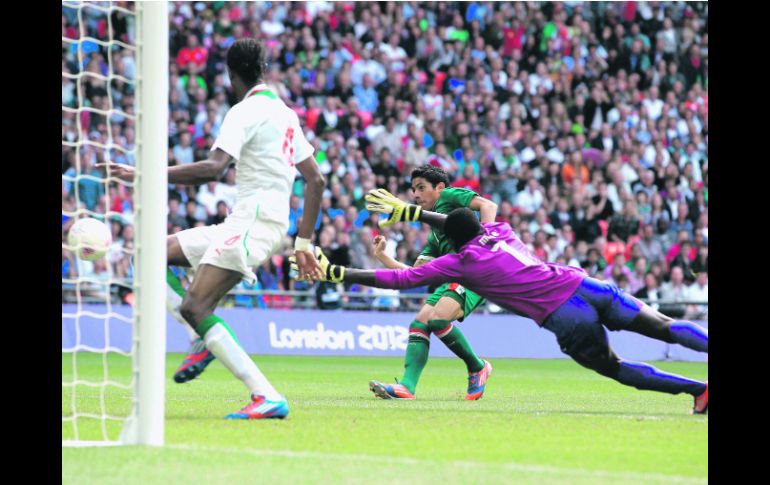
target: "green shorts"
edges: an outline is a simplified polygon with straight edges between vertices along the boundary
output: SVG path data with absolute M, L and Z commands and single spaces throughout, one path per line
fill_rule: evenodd
M 435 306 L 441 298 L 446 296 L 458 302 L 463 310 L 463 316 L 457 320 L 461 323 L 471 313 L 477 308 L 485 303 L 484 298 L 472 291 L 467 289 L 457 283 L 445 283 L 438 287 L 425 302 L 428 305 Z

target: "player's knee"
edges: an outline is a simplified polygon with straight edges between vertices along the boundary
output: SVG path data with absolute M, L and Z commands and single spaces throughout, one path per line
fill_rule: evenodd
M 674 343 L 670 330 L 672 324 L 675 320 L 650 308 L 642 312 L 631 323 L 627 329 L 652 338 L 670 343 Z
M 451 320 L 442 319 L 433 319 L 428 321 L 428 326 L 433 333 L 440 338 L 442 338 L 453 329 L 453 324 Z
M 605 376 L 609 377 L 613 377 L 617 372 L 619 368 L 620 364 L 620 360 L 615 356 L 602 356 L 595 359 L 593 363 L 592 368 L 598 373 Z
M 204 307 L 200 303 L 189 297 L 185 297 L 183 300 L 179 310 L 182 316 L 188 323 L 194 327 L 205 318 L 207 312 Z
M 434 306 L 426 305 L 421 308 L 416 317 L 416 320 L 427 324 L 430 320 L 434 320 L 438 318 Z

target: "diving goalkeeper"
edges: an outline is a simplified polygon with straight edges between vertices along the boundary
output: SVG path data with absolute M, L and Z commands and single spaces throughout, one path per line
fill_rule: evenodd
M 448 216 L 423 210 L 419 206 L 407 204 L 381 189 L 374 189 L 366 197 L 369 210 L 388 214 L 397 221 L 421 221 L 443 230 L 458 252 L 442 256 L 420 267 L 397 270 L 359 270 L 330 265 L 318 249 L 316 253 L 327 280 L 338 282 L 344 281 L 384 288 L 405 288 L 456 281 L 502 307 L 532 319 L 540 326 L 554 333 L 562 351 L 581 365 L 628 386 L 673 394 L 685 393 L 694 397 L 693 414 L 707 413 L 708 403 L 708 382 L 703 382 L 664 372 L 646 363 L 626 361 L 617 356 L 608 343 L 605 327 L 611 331 L 628 330 L 669 343 L 676 343 L 700 352 L 708 352 L 708 331 L 692 322 L 669 318 L 610 284 L 591 278 L 580 269 L 544 262 L 533 256 L 507 223 L 480 223 L 473 212 L 466 208 L 455 209 Z

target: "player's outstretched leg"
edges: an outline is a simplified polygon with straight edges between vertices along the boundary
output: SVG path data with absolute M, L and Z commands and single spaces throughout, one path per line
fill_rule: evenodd
M 650 390 L 672 394 L 686 393 L 692 395 L 695 400 L 694 413 L 701 413 L 706 411 L 708 403 L 707 383 L 666 372 L 646 363 L 621 360 L 608 345 L 606 330 L 603 326 L 592 323 L 580 323 L 575 326 L 571 335 L 560 340 L 563 351 L 572 357 L 578 363 L 618 382 L 642 390 Z
M 402 399 L 411 400 L 415 399 L 414 392 L 421 373 L 427 363 L 430 343 L 430 330 L 427 324 L 415 320 L 410 323 L 408 342 L 405 355 L 405 370 L 402 380 L 392 384 L 387 384 L 374 380 L 369 382 L 370 391 L 382 399 Z
M 492 370 L 492 365 L 481 359 L 474 353 L 467 340 L 458 327 L 454 325 L 452 321 L 439 319 L 429 320 L 429 327 L 444 344 L 466 363 L 469 372 L 467 393 L 465 399 L 468 400 L 477 400 L 482 397 L 485 389 L 485 385 Z
M 198 272 L 182 303 L 181 314 L 190 324 L 195 325 L 196 330 L 203 338 L 207 348 L 230 370 L 233 375 L 243 382 L 251 394 L 251 402 L 239 411 L 228 415 L 227 418 L 238 419 L 284 418 L 288 415 L 289 409 L 285 398 L 279 394 L 236 340 L 232 332 L 222 319 L 212 313 L 218 302 L 242 277 L 240 273 L 205 264 L 199 267 Z
M 675 320 L 657 311 L 646 304 L 642 304 L 641 310 L 637 316 L 626 329 L 669 343 L 676 343 L 693 350 L 708 353 L 708 330 L 693 322 L 681 320 Z
M 203 340 L 187 322 L 185 321 L 180 312 L 182 301 L 186 292 L 178 278 L 170 268 L 167 268 L 167 276 L 166 278 L 168 287 L 167 296 L 167 308 L 172 315 L 185 329 L 190 337 L 191 345 L 185 358 L 174 374 L 173 378 L 176 383 L 183 383 L 192 380 L 199 376 L 215 358 L 213 354 L 207 349 Z
M 409 335 L 407 347 L 405 355 L 405 368 L 403 376 L 399 384 L 403 386 L 413 395 L 422 372 L 426 365 L 428 360 L 430 344 L 430 329 L 427 324 L 414 319 L 410 324 L 409 329 Z

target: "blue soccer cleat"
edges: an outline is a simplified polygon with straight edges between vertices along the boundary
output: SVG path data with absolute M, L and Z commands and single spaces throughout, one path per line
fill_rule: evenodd
M 404 386 L 401 384 L 384 384 L 374 380 L 369 382 L 370 390 L 378 397 L 382 399 L 414 400 L 415 396 Z
M 487 361 L 483 359 L 484 367 L 479 372 L 469 373 L 467 394 L 464 400 L 477 400 L 482 398 L 485 389 L 485 385 L 493 369 L 491 364 Z
M 289 409 L 288 403 L 285 398 L 278 401 L 269 401 L 264 396 L 258 395 L 252 395 L 252 401 L 239 411 L 235 413 L 228 414 L 225 419 L 274 419 L 272 418 L 282 419 L 288 417 Z
M 202 339 L 199 338 L 194 341 L 183 362 L 174 374 L 173 378 L 176 383 L 183 383 L 194 379 L 200 375 L 205 369 L 215 358 L 213 354 L 207 349 Z

